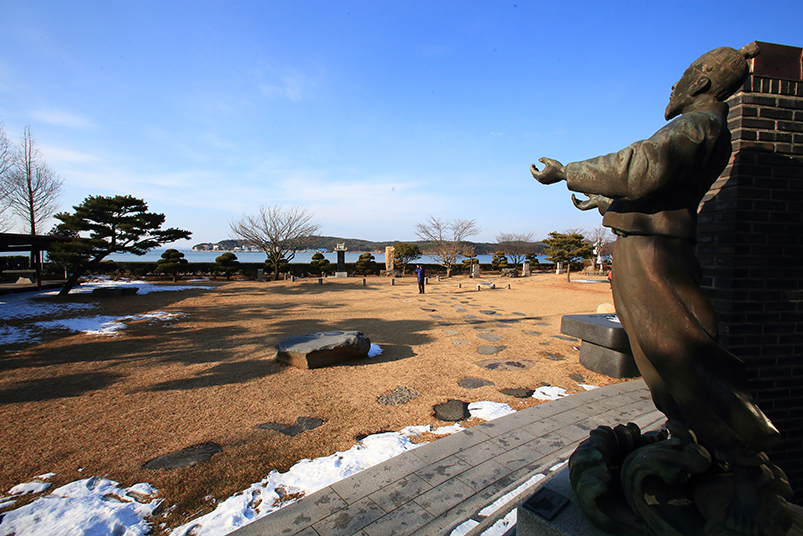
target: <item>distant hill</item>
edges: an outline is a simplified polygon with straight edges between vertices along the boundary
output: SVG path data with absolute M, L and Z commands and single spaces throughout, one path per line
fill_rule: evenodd
M 339 243 L 344 243 L 348 251 L 355 252 L 375 252 L 384 253 L 385 246 L 392 246 L 398 242 L 404 242 L 416 244 L 425 253 L 429 248 L 429 243 L 424 241 L 412 241 L 396 240 L 379 242 L 353 238 L 321 236 L 316 237 L 309 249 L 323 249 L 331 252 Z M 243 247 L 245 243 L 238 240 L 227 239 L 214 243 L 200 243 L 193 246 L 194 250 L 232 250 Z M 500 249 L 497 243 L 486 243 L 466 242 L 467 245 L 473 247 L 476 254 L 483 255 L 491 255 Z M 539 253 L 544 249 L 542 244 L 536 242 L 535 253 Z

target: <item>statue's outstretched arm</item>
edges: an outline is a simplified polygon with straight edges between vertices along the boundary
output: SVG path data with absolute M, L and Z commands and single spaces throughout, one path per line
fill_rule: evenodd
M 538 160 L 546 166 L 540 172 L 534 164 L 531 165 L 531 172 L 534 178 L 539 182 L 543 184 L 553 184 L 562 180 L 566 180 L 566 174 L 564 166 L 558 161 L 544 157 L 543 157 Z
M 575 207 L 583 211 L 597 208 L 602 216 L 604 215 L 610 205 L 613 201 L 613 199 L 600 195 L 592 194 L 586 194 L 590 197 L 585 200 L 581 200 L 576 197 L 575 194 L 572 194 L 572 201 Z

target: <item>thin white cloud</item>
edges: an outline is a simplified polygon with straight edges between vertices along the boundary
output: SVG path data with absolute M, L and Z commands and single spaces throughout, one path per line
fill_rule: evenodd
M 62 110 L 52 109 L 46 109 L 33 112 L 30 116 L 36 121 L 58 126 L 63 126 L 71 128 L 91 128 L 95 126 L 93 122 L 87 117 L 77 114 L 67 112 Z
M 294 102 L 299 102 L 309 99 L 317 85 L 313 78 L 303 73 L 294 71 L 281 76 L 275 82 L 269 83 L 263 83 L 259 84 L 259 89 L 262 94 L 270 99 L 287 99 Z
M 97 156 L 89 153 L 79 152 L 52 146 L 41 146 L 42 153 L 49 164 L 55 168 L 59 168 L 59 164 L 71 164 L 93 162 L 98 160 Z

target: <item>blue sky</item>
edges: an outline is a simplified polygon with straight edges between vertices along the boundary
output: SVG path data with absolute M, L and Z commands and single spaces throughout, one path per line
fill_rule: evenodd
M 738 47 L 755 40 L 803 46 L 803 1 L 598 2 L 464 1 L 130 1 L 4 2 L 0 11 L 0 118 L 9 137 L 16 140 L 28 124 L 51 167 L 65 180 L 64 211 L 91 195 L 129 194 L 146 199 L 151 209 L 166 214 L 168 225 L 192 230 L 194 238 L 177 246 L 229 238 L 228 221 L 268 203 L 307 207 L 325 235 L 381 240 L 415 240 L 414 226 L 428 217 L 476 219 L 482 231 L 474 240 L 493 242 L 498 232 L 533 232 L 539 239 L 556 230 L 597 228 L 600 216 L 574 210 L 565 185 L 539 186 L 529 174 L 529 165 L 545 155 L 568 163 L 617 150 L 660 129 L 672 85 L 695 58 L 718 46 Z

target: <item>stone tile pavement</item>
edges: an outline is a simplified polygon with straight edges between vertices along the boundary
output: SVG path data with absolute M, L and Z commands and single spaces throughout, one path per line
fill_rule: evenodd
M 340 481 L 231 533 L 235 536 L 425 536 L 448 535 L 460 525 L 462 535 L 479 535 L 535 491 L 539 474 L 545 476 L 561 467 L 579 443 L 597 426 L 634 422 L 644 430 L 658 427 L 665 419 L 654 407 L 645 384 L 641 379 L 595 389 L 525 409 L 421 446 Z

